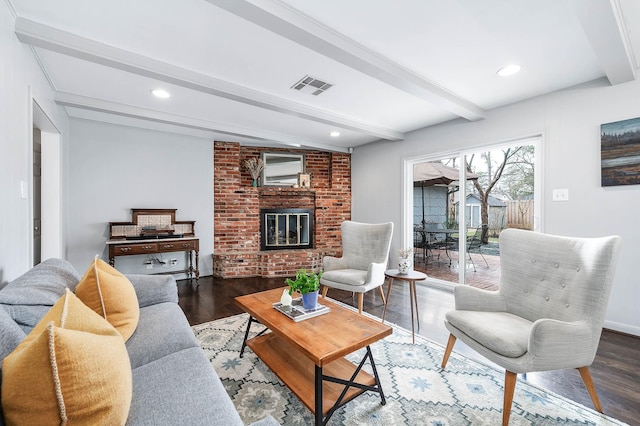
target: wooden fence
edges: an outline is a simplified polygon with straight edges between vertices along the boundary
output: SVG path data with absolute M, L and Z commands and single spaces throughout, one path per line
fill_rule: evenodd
M 532 230 L 534 225 L 534 200 L 516 200 L 514 201 L 506 201 L 507 209 L 506 208 L 507 222 L 507 228 L 516 228 Z

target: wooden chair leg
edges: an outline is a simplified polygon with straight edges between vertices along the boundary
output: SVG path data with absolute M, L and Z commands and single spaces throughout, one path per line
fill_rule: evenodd
M 603 412 L 602 407 L 593 382 L 590 373 L 589 369 L 587 366 L 578 368 L 577 369 L 580 373 L 582 379 L 591 397 L 593 403 L 596 410 L 601 413 Z
M 503 406 L 503 413 L 502 426 L 508 426 L 515 388 L 516 383 L 517 379 L 517 374 L 509 371 L 505 371 L 504 401 Z
M 326 286 L 323 286 L 322 291 L 322 297 L 325 298 L 326 298 L 326 293 L 327 295 L 328 289 L 330 287 Z
M 386 301 L 383 289 L 382 290 L 382 286 L 381 286 L 379 287 L 378 288 L 384 305 L 385 304 L 386 306 Z
M 358 293 L 358 305 L 359 313 L 362 314 L 363 310 L 363 293 Z
M 443 358 L 443 360 L 441 366 L 444 369 L 447 363 L 452 350 L 457 338 L 452 334 L 450 334 Z

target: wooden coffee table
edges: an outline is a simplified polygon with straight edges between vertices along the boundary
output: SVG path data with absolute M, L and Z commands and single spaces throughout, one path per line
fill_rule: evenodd
M 234 298 L 236 303 L 251 316 L 245 335 L 245 342 L 253 351 L 305 405 L 315 416 L 315 425 L 324 425 L 339 407 L 366 391 L 373 391 L 380 394 L 382 406 L 386 402 L 369 345 L 393 333 L 392 328 L 343 307 L 326 299 L 320 298 L 318 302 L 332 309 L 329 313 L 299 322 L 295 322 L 273 308 L 272 304 L 280 300 L 284 288 L 280 288 Z M 247 341 L 248 333 L 253 322 L 259 322 L 272 332 L 261 334 Z M 358 367 L 343 357 L 366 346 L 366 353 Z M 368 359 L 373 376 L 361 369 Z

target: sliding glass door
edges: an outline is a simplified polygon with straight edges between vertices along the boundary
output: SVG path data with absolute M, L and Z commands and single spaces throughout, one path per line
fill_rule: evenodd
M 411 167 L 412 184 L 409 210 L 411 214 L 409 226 L 413 235 L 414 255 L 414 268 L 426 273 L 432 280 L 447 284 L 464 283 L 480 288 L 497 289 L 500 278 L 500 262 L 499 235 L 502 230 L 509 227 L 533 230 L 539 206 L 536 188 L 536 152 L 539 148 L 540 137 L 518 141 L 507 145 L 435 158 L 415 159 L 406 164 Z

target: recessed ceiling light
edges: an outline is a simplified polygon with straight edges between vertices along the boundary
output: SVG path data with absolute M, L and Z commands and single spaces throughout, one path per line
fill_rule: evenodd
M 331 133 L 330 131 L 330 136 L 332 137 L 336 137 L 340 136 L 340 132 L 336 131 L 332 131 Z
M 171 96 L 169 92 L 163 89 L 155 89 L 151 90 L 151 92 L 153 95 L 159 98 L 165 99 L 170 97 Z
M 504 77 L 513 75 L 519 72 L 521 68 L 521 66 L 517 64 L 510 64 L 506 66 L 497 71 L 497 75 Z

